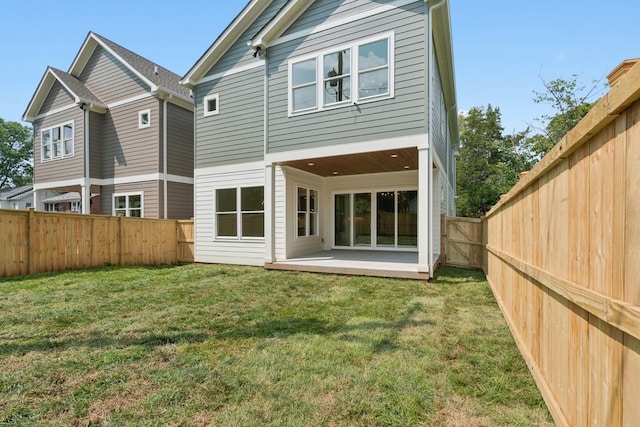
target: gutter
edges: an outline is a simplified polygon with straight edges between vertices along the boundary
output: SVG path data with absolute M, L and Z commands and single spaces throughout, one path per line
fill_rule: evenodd
M 163 216 L 166 220 L 168 217 L 168 150 L 168 122 L 168 104 L 171 99 L 174 96 L 170 94 L 167 97 L 163 98 L 163 127 L 162 131 L 163 135 L 162 140 L 163 164 L 163 175 L 162 173 L 163 181 Z
M 84 185 L 82 189 L 81 199 L 82 203 L 81 209 L 83 214 L 90 214 L 91 192 L 90 163 L 90 125 L 89 127 L 90 112 L 93 108 L 93 104 L 88 104 L 81 104 L 84 114 L 84 157 L 85 162 L 84 167 L 85 170 L 84 175 Z

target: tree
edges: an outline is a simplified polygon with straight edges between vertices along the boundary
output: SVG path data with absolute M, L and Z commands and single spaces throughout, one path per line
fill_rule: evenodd
M 482 107 L 473 107 L 467 114 L 459 116 L 460 138 L 461 143 L 460 154 L 457 161 L 457 192 L 458 196 L 457 209 L 459 216 L 479 217 L 488 211 L 499 199 L 500 195 L 509 191 L 519 178 L 519 173 L 531 168 L 531 158 L 529 152 L 524 149 L 524 144 L 528 130 L 514 135 L 504 136 L 500 110 L 489 105 L 486 109 Z
M 30 127 L 23 126 L 17 122 L 6 121 L 0 118 L 0 189 L 15 186 L 28 185 L 32 183 L 33 169 L 32 163 L 33 151 L 33 147 L 32 132 Z
M 554 147 L 572 128 L 576 126 L 589 111 L 595 103 L 590 101 L 597 91 L 599 82 L 595 80 L 589 90 L 585 85 L 578 83 L 578 77 L 575 73 L 568 79 L 559 78 L 548 82 L 541 78 L 545 90 L 541 92 L 534 91 L 535 96 L 534 102 L 540 104 L 549 104 L 556 113 L 552 115 L 543 115 L 535 120 L 543 125 L 535 128 L 541 132 L 529 137 L 526 142 L 527 147 L 538 159 L 542 157 Z

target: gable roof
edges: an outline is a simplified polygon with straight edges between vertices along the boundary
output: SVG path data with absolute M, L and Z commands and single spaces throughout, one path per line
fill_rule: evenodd
M 271 4 L 272 0 L 250 0 L 248 4 L 244 8 L 219 36 L 209 48 L 183 77 L 180 83 L 188 87 L 193 88 L 197 83 L 215 64 L 261 14 Z
M 102 113 L 106 112 L 107 106 L 80 81 L 75 77 L 65 72 L 52 67 L 48 67 L 41 81 L 23 115 L 23 120 L 29 122 L 33 122 L 41 108 L 55 82 L 59 82 L 78 105 L 86 104 L 91 111 Z
M 33 186 L 21 186 L 3 190 L 0 191 L 0 200 L 9 200 L 30 192 L 33 190 Z
M 180 76 L 125 48 L 96 33 L 89 32 L 67 73 L 52 67 L 48 67 L 23 116 L 23 120 L 30 122 L 34 120 L 55 81 L 59 81 L 74 99 L 76 104 L 86 104 L 90 106 L 91 110 L 104 113 L 108 106 L 92 93 L 90 89 L 78 79 L 98 45 L 107 51 L 139 78 L 148 85 L 151 92 L 156 92 L 160 97 L 165 98 L 185 108 L 193 109 L 193 102 L 189 89 L 180 84 Z

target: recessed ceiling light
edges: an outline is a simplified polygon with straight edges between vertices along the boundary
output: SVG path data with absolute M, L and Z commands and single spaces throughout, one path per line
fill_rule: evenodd
M 399 156 L 396 154 L 391 154 L 390 158 L 391 157 L 392 158 L 396 158 Z
M 338 171 L 333 171 L 333 175 L 338 175 Z
M 308 166 L 313 166 L 316 164 L 314 162 L 310 162 L 309 161 Z
M 405 169 L 410 169 L 410 166 L 409 165 L 405 165 L 404 168 Z

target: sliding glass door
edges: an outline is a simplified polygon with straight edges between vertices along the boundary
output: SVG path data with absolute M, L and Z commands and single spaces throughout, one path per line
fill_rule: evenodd
M 407 191 L 389 191 L 354 193 L 336 194 L 334 198 L 335 222 L 334 245 L 338 247 L 349 247 L 383 249 L 417 248 L 417 191 L 413 190 Z

